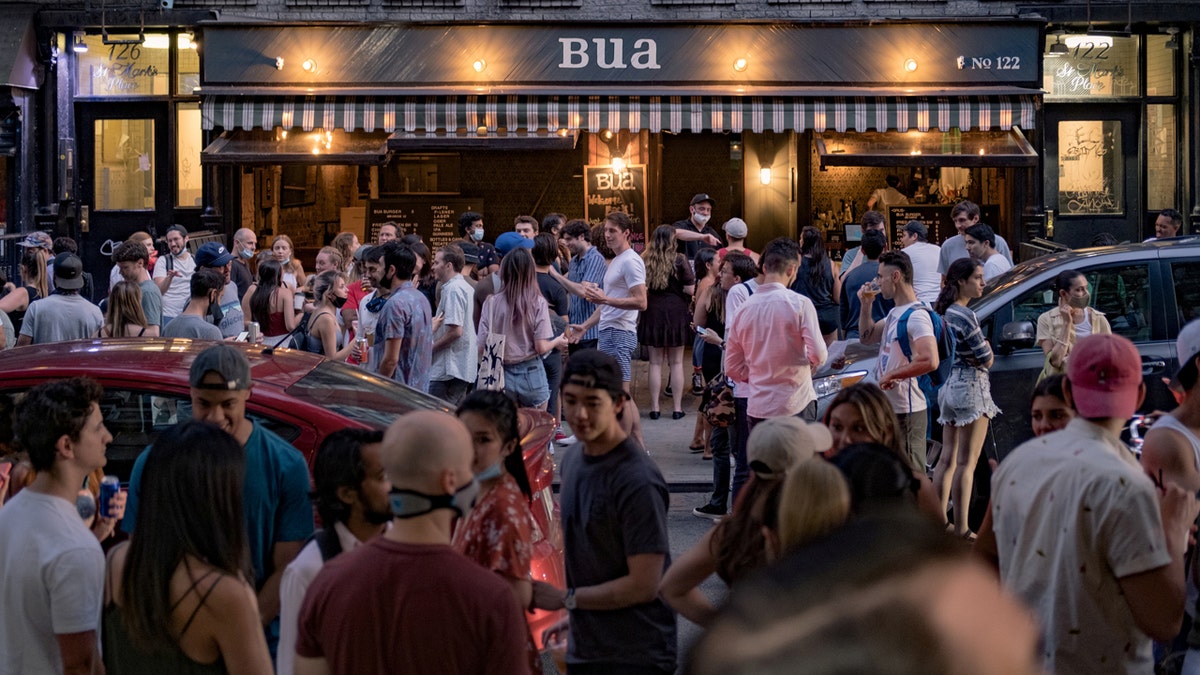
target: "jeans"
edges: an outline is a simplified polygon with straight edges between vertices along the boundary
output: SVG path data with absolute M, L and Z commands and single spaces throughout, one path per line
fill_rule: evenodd
M 734 459 L 734 468 L 731 488 L 734 506 L 736 506 L 741 489 L 748 479 L 749 475 L 749 470 L 746 449 L 750 430 L 747 412 L 747 403 L 748 399 L 735 397 L 735 424 L 728 428 L 730 439 L 730 445 L 731 453 Z
M 692 364 L 694 368 L 701 368 L 703 365 L 703 356 L 704 346 L 706 343 L 698 334 L 694 340 L 692 354 Z
M 505 391 L 515 396 L 520 407 L 538 407 L 546 403 L 549 398 L 549 389 L 547 381 L 545 368 L 540 357 L 535 356 L 522 362 L 504 365 L 505 379 Z
M 561 352 L 555 349 L 542 358 L 549 391 L 549 400 L 547 412 L 557 420 L 560 419 L 559 393 L 563 367 L 563 357 Z
M 908 458 L 912 469 L 923 475 L 929 473 L 926 464 L 928 420 L 928 410 L 921 410 L 910 413 L 897 413 L 897 417 L 900 435 L 899 440 L 902 449 Z
M 447 402 L 453 407 L 459 406 L 471 390 L 473 383 L 463 380 L 455 378 L 450 379 L 430 382 L 430 394 Z
M 713 427 L 711 433 L 710 446 L 713 456 L 713 483 L 712 494 L 709 505 L 728 513 L 728 500 L 730 489 L 731 468 L 729 462 L 731 447 L 731 427 Z

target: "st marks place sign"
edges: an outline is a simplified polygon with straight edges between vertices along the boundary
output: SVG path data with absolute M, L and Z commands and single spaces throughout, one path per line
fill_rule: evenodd
M 673 86 L 764 87 L 775 86 L 1039 86 L 1040 25 L 1032 22 L 977 23 L 886 23 L 870 25 L 732 24 L 414 24 L 410 25 L 330 24 L 212 24 L 202 27 L 202 91 L 213 92 L 249 86 L 328 93 L 402 89 L 459 90 L 495 93 L 548 86 L 554 89 Z

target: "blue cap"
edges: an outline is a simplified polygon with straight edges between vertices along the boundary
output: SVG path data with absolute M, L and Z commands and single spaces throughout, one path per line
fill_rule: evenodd
M 495 248 L 502 256 L 517 248 L 531 249 L 535 246 L 533 240 L 527 239 L 515 232 L 510 231 L 502 234 L 498 237 L 494 246 Z

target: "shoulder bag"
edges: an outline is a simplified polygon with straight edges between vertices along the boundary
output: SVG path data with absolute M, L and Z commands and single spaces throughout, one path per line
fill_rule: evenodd
M 484 390 L 503 391 L 505 384 L 505 376 L 503 364 L 503 359 L 506 339 L 504 334 L 497 331 L 497 326 L 494 320 L 496 299 L 489 309 L 489 331 L 486 338 L 477 373 L 476 389 Z

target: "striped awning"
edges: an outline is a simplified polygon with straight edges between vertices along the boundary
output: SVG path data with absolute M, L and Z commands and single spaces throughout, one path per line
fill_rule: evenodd
M 334 129 L 394 132 L 519 129 L 556 131 L 647 130 L 652 132 L 835 131 L 918 131 L 960 129 L 1007 130 L 1015 125 L 1026 130 L 1035 127 L 1036 95 L 956 96 L 831 96 L 827 97 L 747 96 L 602 96 L 509 95 L 489 96 L 213 96 L 204 97 L 201 118 L 205 129 Z

